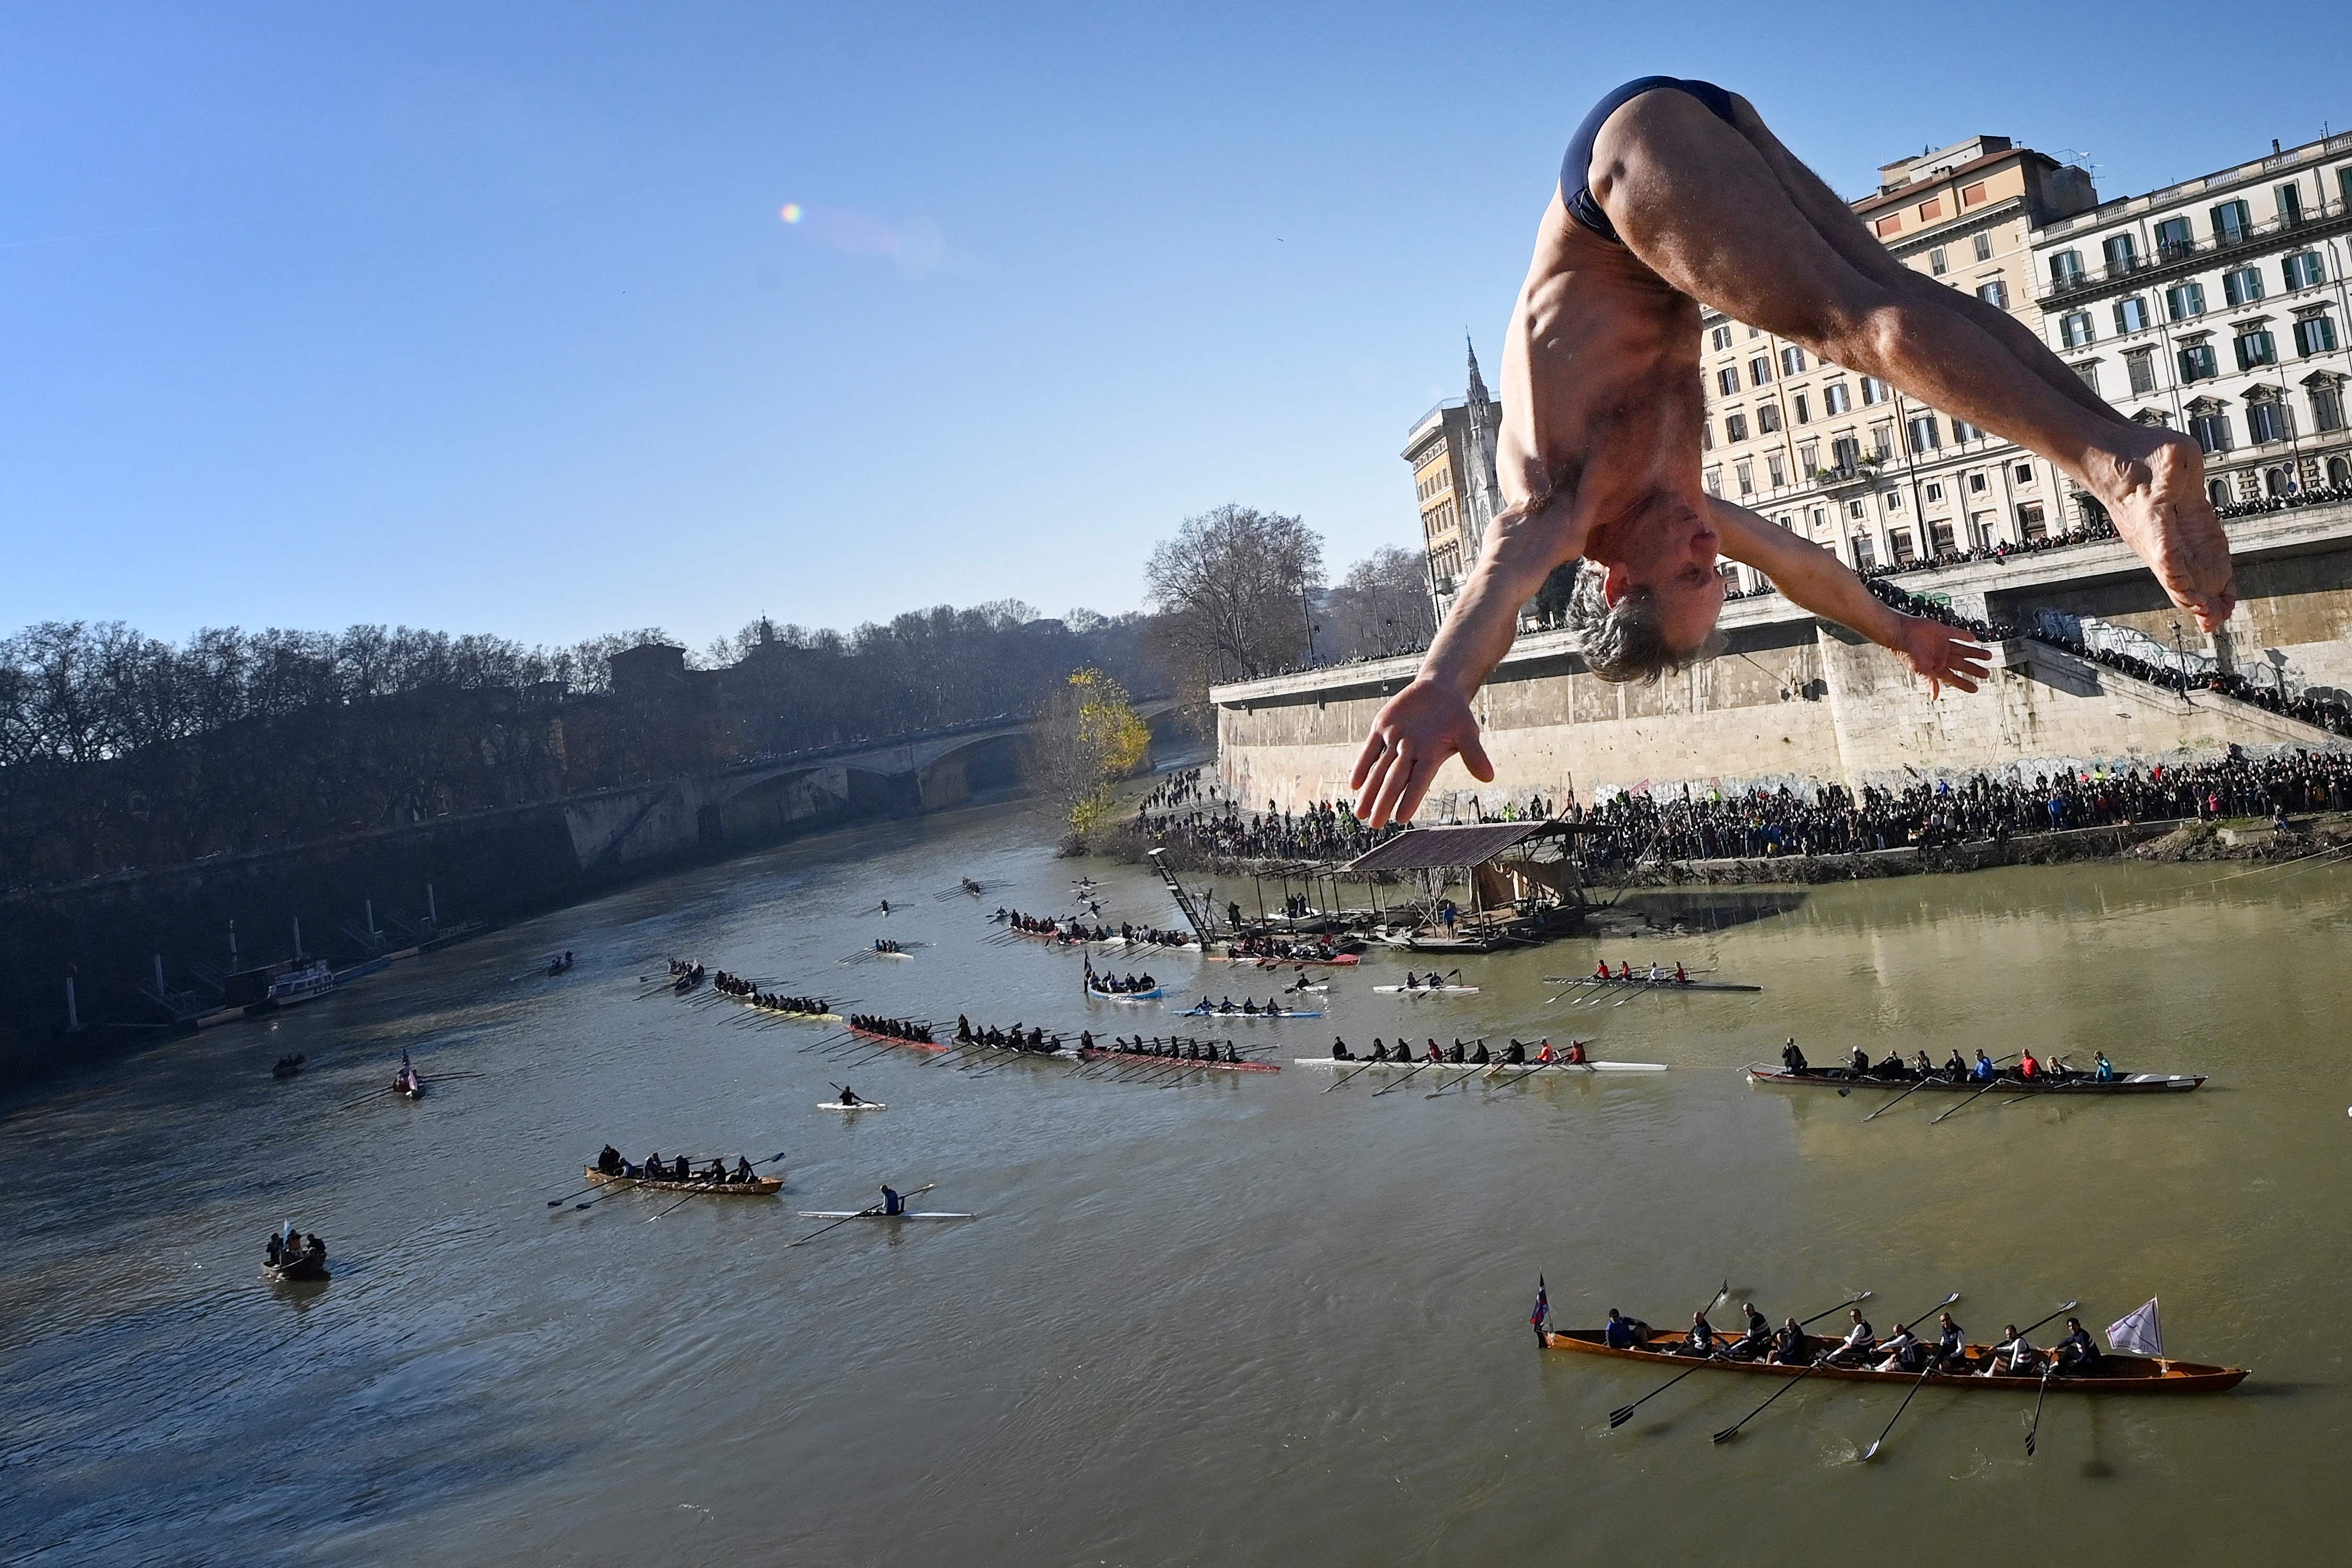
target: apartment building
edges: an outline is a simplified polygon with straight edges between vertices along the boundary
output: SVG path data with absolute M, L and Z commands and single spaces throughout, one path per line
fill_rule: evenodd
M 1442 625 L 1483 542 L 1484 533 L 1496 509 L 1496 441 L 1501 416 L 1501 406 L 1489 396 L 1472 345 L 1469 349 L 1466 396 L 1443 401 L 1412 423 L 1402 455 L 1412 470 L 1436 622 Z
M 1704 480 L 1711 491 L 1766 515 L 1862 569 L 2040 538 L 2066 528 L 2068 483 L 2049 461 L 1900 393 L 1884 382 L 1817 359 L 1802 347 L 1709 310 L 1702 313 L 1702 363 L 1706 405 Z M 1881 167 L 1879 188 L 1853 207 L 1899 261 L 2040 327 L 2032 237 L 2037 228 L 2094 205 L 2096 196 L 2087 173 L 1997 136 L 1980 136 Z M 1726 563 L 1725 574 L 1740 589 L 1761 585 L 1760 575 Z
M 2352 259 L 2352 133 L 2282 150 L 2276 141 L 2269 156 L 2140 195 L 2118 199 L 2044 225 L 2032 245 L 2045 339 L 2100 395 L 2142 422 L 2192 433 L 2207 454 L 2209 489 L 2216 506 L 2293 496 L 2324 486 L 2352 487 L 2352 434 L 2346 422 L 2346 384 L 2352 380 L 2352 296 L 2347 293 L 2347 259 Z

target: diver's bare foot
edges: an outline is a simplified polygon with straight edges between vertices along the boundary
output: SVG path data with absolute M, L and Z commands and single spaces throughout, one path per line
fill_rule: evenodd
M 2228 619 L 2237 600 L 2228 539 L 2205 489 L 2200 450 L 2193 440 L 2179 433 L 2151 431 L 2146 450 L 2105 455 L 2092 474 L 2095 489 L 2125 542 L 2147 563 L 2174 604 L 2193 613 L 2209 634 Z

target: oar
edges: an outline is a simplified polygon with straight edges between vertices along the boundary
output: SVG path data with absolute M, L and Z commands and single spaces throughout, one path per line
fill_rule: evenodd
M 1958 1105 L 1931 1119 L 1929 1125 L 1935 1125 L 1953 1115 L 1986 1094 L 2001 1086 L 1997 1072 L 1982 1089 L 1970 1095 Z M 2011 1058 L 2005 1057 L 1993 1064 L 1997 1068 Z
M 1738 1430 L 1780 1397 L 1828 1363 L 1828 1355 L 1824 1353 L 1787 1383 L 1765 1402 L 1732 1426 L 1712 1435 L 1711 1441 L 1719 1446 L 1738 1434 Z M 1959 1292 L 1953 1292 L 1936 1307 L 1910 1321 L 1916 1322 L 1959 1299 Z
M 1920 1387 L 1940 1369 L 1932 1357 L 1927 1366 L 1915 1382 L 1886 1426 L 1861 1456 L 1862 1460 L 1868 1461 L 1879 1452 L 1884 1442 Z M 2059 1309 L 2062 1312 L 2079 1303 L 2070 1303 L 2069 1307 Z M 2037 1401 L 2037 1422 L 2040 1405 Z M 2032 1451 L 2029 1436 L 2029 1458 Z M 2050 1320 L 2045 1318 L 2042 1322 L 2046 1322 Z
M 1378 1098 L 1400 1087 L 1412 1077 L 1430 1067 L 1440 1064 L 1424 1060 L 1402 1078 L 1374 1092 L 1371 1098 Z
M 648 1218 L 647 1223 L 652 1223 L 688 1203 L 697 1195 L 706 1195 L 698 1194 L 689 1194 L 688 1195 Z M 761 1162 L 751 1163 L 754 1167 L 775 1162 L 783 1158 L 784 1152 L 781 1151 L 775 1154 Z M 715 1187 L 719 1184 L 709 1184 Z
M 2049 1382 L 2055 1370 L 2056 1359 L 2053 1356 L 2042 1377 L 2032 1423 L 2024 1443 L 2026 1454 L 2030 1459 L 2035 1454 L 2039 1424 Z
M 1664 1392 L 1696 1371 L 1704 1369 L 1708 1363 L 1706 1359 L 1701 1359 L 1691 1367 L 1644 1396 L 1611 1413 L 1608 1425 L 1612 1429 L 1623 1424 L 1641 1405 Z M 1801 1327 L 1844 1308 L 1855 1305 L 1870 1298 L 1872 1292 L 1865 1291 L 1859 1296 L 1839 1303 L 1801 1321 Z M 1716 1299 L 1718 1304 L 1727 1293 L 1727 1279 L 1725 1291 Z
M 882 1205 L 877 1205 L 829 1224 L 805 1237 L 788 1244 L 788 1247 L 797 1247 L 815 1238 L 832 1229 L 858 1218 L 881 1215 Z M 911 1197 L 934 1189 L 939 1184 L 932 1183 L 900 1194 L 902 1199 Z
M 1328 1093 L 1347 1081 L 1375 1065 L 1385 1065 L 1384 1061 L 1368 1059 L 1363 1065 L 1343 1074 L 1319 1093 Z
M 1930 1081 L 1935 1081 L 1931 1068 L 1930 1074 L 1923 1076 L 1902 1092 L 1864 1118 L 1864 1122 L 1874 1119 Z
M 1491 1068 L 1491 1061 L 1484 1064 L 1465 1063 L 1471 1068 L 1451 1082 L 1441 1085 L 1440 1089 L 1430 1094 L 1424 1098 L 1436 1098 Z

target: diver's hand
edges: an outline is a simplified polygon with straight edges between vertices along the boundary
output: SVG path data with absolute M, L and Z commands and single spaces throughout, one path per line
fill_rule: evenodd
M 1940 686 L 1947 684 L 1973 694 L 1987 673 L 1988 650 L 1969 640 L 1966 632 L 1928 617 L 1902 616 L 1892 650 L 1929 684 L 1931 699 L 1940 695 Z
M 1374 828 L 1410 819 L 1425 796 L 1436 771 L 1450 756 L 1460 755 L 1466 769 L 1480 782 L 1493 782 L 1494 770 L 1481 745 L 1476 721 L 1465 700 L 1424 677 L 1393 696 L 1378 713 L 1351 775 L 1349 787 L 1359 792 L 1354 813 Z

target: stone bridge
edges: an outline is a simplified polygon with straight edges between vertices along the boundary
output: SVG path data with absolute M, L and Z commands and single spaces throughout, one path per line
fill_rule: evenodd
M 1005 720 L 739 763 L 711 773 L 582 797 L 570 804 L 567 814 L 582 869 L 596 871 L 688 850 L 772 840 L 831 821 L 878 816 L 907 816 L 951 807 L 979 794 L 1019 784 L 1032 769 L 1035 721 Z M 1171 698 L 1136 702 L 1136 712 L 1153 727 L 1155 743 L 1179 704 Z

